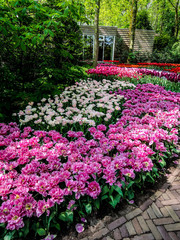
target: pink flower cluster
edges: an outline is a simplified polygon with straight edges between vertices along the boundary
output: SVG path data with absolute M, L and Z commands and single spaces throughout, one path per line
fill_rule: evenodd
M 122 68 L 114 65 L 108 64 L 103 64 L 98 66 L 94 69 L 90 69 L 86 72 L 89 74 L 94 74 L 106 76 L 116 76 L 116 75 L 121 78 L 124 77 L 134 78 L 138 79 L 140 78 L 142 74 L 137 71 L 139 69 L 133 68 Z
M 63 137 L 60 133 L 54 130 L 48 131 L 34 131 L 31 127 L 26 127 L 21 131 L 16 123 L 0 124 L 0 204 L 0 223 L 6 223 L 6 228 L 12 230 L 24 227 L 24 218 L 35 216 L 39 218 L 44 214 L 49 215 L 52 207 L 56 204 L 66 204 L 68 210 L 82 196 L 89 196 L 96 200 L 101 193 L 101 188 L 103 184 L 116 185 L 121 187 L 122 181 L 127 182 L 129 178 L 135 178 L 136 172 L 147 171 L 151 171 L 154 163 L 151 157 L 157 150 L 161 155 L 166 151 L 166 147 L 165 143 L 176 145 L 178 140 L 178 128 L 180 124 L 180 93 L 176 93 L 164 90 L 164 88 L 157 85 L 149 84 L 145 84 L 136 86 L 137 89 L 119 90 L 115 93 L 123 95 L 126 99 L 122 113 L 122 117 L 114 124 L 107 127 L 102 124 L 95 127 L 91 127 L 89 131 L 92 137 L 88 139 L 85 138 L 83 132 L 78 132 L 68 131 L 68 138 Z
M 180 82 L 180 74 L 178 74 L 174 72 L 160 71 L 152 69 L 140 68 L 136 68 L 130 67 L 132 68 L 124 67 L 119 67 L 110 63 L 111 64 L 105 63 L 104 64 L 100 64 L 94 69 L 90 69 L 86 72 L 89 74 L 94 74 L 106 76 L 117 76 L 121 78 L 123 77 L 136 78 L 137 80 L 142 77 L 143 74 L 148 75 L 160 77 L 162 78 L 163 77 L 170 81 L 175 82 Z
M 143 69 L 138 69 L 138 71 L 137 72 L 142 74 L 154 76 L 161 77 L 161 78 L 163 77 L 170 81 L 175 82 L 180 82 L 180 74 L 178 74 L 174 72 L 160 71 L 152 69 L 151 69 L 141 68 Z

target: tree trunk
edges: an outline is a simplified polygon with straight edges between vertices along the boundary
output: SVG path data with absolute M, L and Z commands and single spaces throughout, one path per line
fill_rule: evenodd
M 95 32 L 94 39 L 94 52 L 93 67 L 95 68 L 97 65 L 98 58 L 99 52 L 99 18 L 100 4 L 100 0 L 96 0 L 95 18 L 94 25 L 94 34 Z
M 175 7 L 175 28 L 174 35 L 176 39 L 178 38 L 179 26 L 179 10 L 178 12 L 179 8 L 179 0 L 178 0 Z
M 179 6 L 180 0 L 178 0 L 174 3 L 172 0 L 168 0 L 175 10 L 175 18 L 174 31 L 174 35 L 176 39 L 178 37 L 179 27 Z
M 129 35 L 130 39 L 129 48 L 129 53 L 132 53 L 133 52 L 134 44 L 135 36 L 136 22 L 137 10 L 137 6 L 138 0 L 131 0 L 131 13 L 130 20 Z

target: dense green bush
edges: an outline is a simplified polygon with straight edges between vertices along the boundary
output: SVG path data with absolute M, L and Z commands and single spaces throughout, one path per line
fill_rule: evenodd
M 150 58 L 151 62 L 158 62 L 175 63 L 179 63 L 180 61 L 180 45 L 178 40 L 171 36 L 166 34 L 162 34 L 157 36 L 156 36 L 154 40 L 154 47 L 152 55 Z
M 139 29 L 145 29 L 152 30 L 151 24 L 149 19 L 147 10 L 142 10 L 138 12 L 136 22 L 136 28 Z
M 77 23 L 81 18 L 83 9 L 81 5 L 69 5 L 67 3 L 52 1 L 44 1 L 44 4 L 34 0 L 10 0 L 12 1 L 2 3 L 0 6 L 0 81 L 1 88 L 0 93 L 0 105 L 1 121 L 3 116 L 8 116 L 10 112 L 10 108 L 17 108 L 16 101 L 20 102 L 31 95 L 37 93 L 39 97 L 42 88 L 45 88 L 45 94 L 51 93 L 55 86 L 59 84 L 62 85 L 73 83 L 74 79 L 71 68 L 73 64 L 77 64 L 82 52 L 81 32 Z

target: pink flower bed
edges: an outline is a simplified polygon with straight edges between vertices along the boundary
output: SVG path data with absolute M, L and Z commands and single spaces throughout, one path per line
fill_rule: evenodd
M 0 124 L 0 194 L 1 198 L 0 215 L 0 223 L 5 223 L 7 229 L 11 230 L 18 229 L 23 227 L 25 218 L 48 216 L 53 208 L 58 204 L 60 212 L 62 206 L 73 211 L 78 211 L 78 199 L 89 197 L 93 199 L 99 198 L 105 185 L 109 186 L 116 186 L 124 192 L 127 185 L 131 180 L 135 179 L 137 174 L 140 173 L 145 175 L 155 167 L 163 167 L 164 158 L 169 150 L 169 146 L 176 146 L 178 141 L 178 129 L 180 125 L 180 93 L 176 93 L 164 90 L 164 88 L 157 85 L 149 84 L 138 85 L 135 90 L 118 90 L 116 94 L 124 95 L 126 101 L 122 112 L 122 116 L 115 124 L 107 126 L 101 124 L 96 127 L 88 128 L 92 138 L 86 139 L 83 132 L 77 132 L 69 131 L 67 138 L 63 137 L 60 133 L 54 130 L 48 131 L 34 131 L 31 127 L 26 127 L 21 131 L 16 123 Z M 77 207 L 72 208 L 73 204 Z
M 94 69 L 90 69 L 86 72 L 89 74 L 94 74 L 106 76 L 113 76 L 118 75 L 116 76 L 123 78 L 121 77 L 137 78 L 137 79 L 141 77 L 142 74 L 137 71 L 139 69 L 133 68 L 122 68 L 109 64 L 101 64 Z
M 97 74 L 95 75 L 110 76 L 116 76 L 121 78 L 123 77 L 136 78 L 137 80 L 142 77 L 143 74 L 147 75 L 156 76 L 161 78 L 163 77 L 170 81 L 175 82 L 180 82 L 180 74 L 179 74 L 172 72 L 160 71 L 152 69 L 140 68 L 135 68 L 131 67 L 129 68 L 123 67 L 119 67 L 112 64 L 103 63 L 105 64 L 100 64 L 94 69 L 89 69 L 87 72 L 87 73 L 92 75 Z

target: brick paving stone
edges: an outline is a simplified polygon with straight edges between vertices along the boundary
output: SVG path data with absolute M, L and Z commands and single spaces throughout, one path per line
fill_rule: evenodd
M 114 240 L 121 240 L 122 239 L 119 229 L 118 228 L 114 230 Z
M 113 240 L 111 237 L 107 236 L 106 239 L 107 240 Z
M 155 219 L 156 217 L 156 216 L 153 211 L 151 207 L 151 205 L 147 210 L 147 212 L 149 215 L 151 219 Z
M 141 228 L 137 219 L 138 218 L 134 218 L 132 221 L 134 227 L 137 234 L 139 235 L 143 233 L 142 229 Z
M 144 211 L 152 204 L 153 200 L 151 199 L 149 199 L 145 201 L 140 207 L 141 210 Z
M 161 196 L 162 194 L 162 192 L 158 190 L 157 192 L 150 197 L 150 199 L 154 201 L 155 200 Z
M 176 177 L 171 175 L 168 179 L 168 183 L 172 183 L 174 180 L 175 178 Z
M 170 232 L 168 233 L 172 240 L 179 240 L 179 239 L 175 233 L 174 232 Z
M 135 235 L 136 235 L 136 232 L 131 221 L 130 221 L 125 224 L 127 229 L 130 236 Z
M 165 207 L 161 208 L 160 209 L 161 213 L 162 211 L 163 217 L 169 217 L 169 213 Z
M 86 237 L 82 239 L 80 240 L 88 240 L 88 238 Z
M 159 226 L 157 227 L 161 235 L 163 240 L 172 240 L 167 232 L 163 226 Z
M 100 239 L 101 238 L 109 232 L 110 231 L 106 228 L 104 228 L 100 230 L 99 231 L 94 233 L 93 235 L 89 237 L 89 240 Z
M 132 240 L 129 238 L 125 238 L 122 240 Z
M 178 181 L 174 181 L 172 184 L 172 186 L 179 185 L 179 182 Z M 171 190 L 171 187 L 170 188 Z
M 172 174 L 173 176 L 177 176 L 178 175 L 180 170 L 177 168 L 176 169 Z
M 180 232 L 177 232 L 177 238 L 178 236 L 180 240 Z
M 154 219 L 153 221 L 155 225 L 162 225 L 174 223 L 174 220 L 173 219 L 169 217 L 170 218 L 164 218 Z
M 139 208 L 137 208 L 131 212 L 127 214 L 126 215 L 127 220 L 130 220 L 135 217 L 141 213 L 142 213 L 142 210 Z
M 96 225 L 92 226 L 90 226 L 90 230 L 92 233 L 96 232 L 101 229 L 105 227 L 104 222 L 101 220 L 99 221 L 98 222 Z
M 165 206 L 168 205 L 176 205 L 180 204 L 180 201 L 176 200 L 178 199 L 171 199 L 169 200 L 165 200 L 160 202 Z
M 161 240 L 162 238 L 159 232 L 156 227 L 152 221 L 153 220 L 147 220 L 146 222 L 151 231 L 151 232 L 155 238 L 157 240 Z
M 164 200 L 162 196 L 162 195 L 157 199 L 160 201 Z
M 161 217 L 163 217 L 162 213 L 160 211 L 154 202 L 152 204 L 152 208 L 156 216 L 160 218 Z
M 175 224 L 164 225 L 165 229 L 168 231 L 179 231 L 180 229 L 180 223 L 173 223 Z
M 168 195 L 167 196 L 166 192 L 162 194 L 163 199 L 165 200 L 169 200 L 170 199 Z
M 129 235 L 127 229 L 125 225 L 124 225 L 119 228 L 121 236 L 122 236 L 122 238 L 128 237 Z
M 179 218 L 180 218 L 180 210 L 176 211 L 175 211 Z
M 116 220 L 112 222 L 108 225 L 108 229 L 111 230 L 111 231 L 125 223 L 126 221 L 125 217 L 121 217 Z
M 169 184 L 168 183 L 164 183 L 160 189 L 158 189 L 162 192 L 165 192 L 166 190 L 169 186 Z
M 140 236 L 136 236 L 132 239 L 135 240 L 154 240 L 154 238 L 152 234 L 150 233 L 148 234 L 144 234 Z
M 180 189 L 180 185 L 175 185 L 171 187 L 171 190 L 179 190 Z
M 161 204 L 161 200 L 160 202 L 158 198 L 155 203 L 159 209 L 160 208 L 163 207 L 162 202 Z
M 144 233 L 148 232 L 149 230 L 149 229 L 145 221 L 142 216 L 138 216 L 140 217 L 137 217 L 139 223 Z
M 149 219 L 149 215 L 148 215 L 147 211 L 145 211 L 142 213 L 142 217 L 145 219 Z
M 170 199 L 174 199 L 174 196 L 171 191 L 170 192 L 168 188 L 166 192 L 166 193 L 169 197 Z
M 173 196 L 179 200 L 180 200 L 180 194 L 175 190 L 170 191 L 172 192 Z
M 176 223 L 177 222 L 180 220 L 179 218 L 171 206 L 166 206 L 166 208 L 170 215 Z
M 178 205 L 172 205 L 172 207 L 176 212 L 176 210 L 180 210 L 180 204 Z

